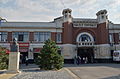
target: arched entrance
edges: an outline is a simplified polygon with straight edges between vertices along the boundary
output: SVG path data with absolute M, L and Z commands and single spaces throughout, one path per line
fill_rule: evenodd
M 93 47 L 81 47 L 79 48 L 78 48 L 77 52 L 77 56 L 80 56 L 81 60 L 81 63 L 84 63 L 84 58 L 87 59 L 87 63 L 93 63 L 94 61 L 94 54 Z
M 81 58 L 81 62 L 84 63 L 87 59 L 87 63 L 93 63 L 94 59 L 94 49 L 93 51 L 94 44 L 94 40 L 93 36 L 89 33 L 85 32 L 80 33 L 77 37 L 76 42 L 77 40 L 77 56 L 80 56 Z

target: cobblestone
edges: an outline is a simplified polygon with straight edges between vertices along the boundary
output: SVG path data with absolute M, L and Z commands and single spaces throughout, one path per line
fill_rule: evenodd
M 51 70 L 47 71 L 39 70 L 39 67 L 38 69 L 36 65 L 35 67 L 32 65 L 28 66 L 28 67 L 24 65 L 22 65 L 21 70 L 23 72 L 11 78 L 12 79 L 73 79 L 73 78 L 64 68 L 60 70 L 56 71 L 55 70 Z
M 28 72 L 22 72 L 22 73 L 15 76 L 10 79 L 73 79 L 71 75 L 66 71 L 64 70 L 60 70 L 62 71 L 42 71 Z

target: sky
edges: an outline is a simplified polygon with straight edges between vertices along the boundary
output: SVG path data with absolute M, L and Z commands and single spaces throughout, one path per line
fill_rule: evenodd
M 120 0 L 0 0 L 0 16 L 8 21 L 12 21 L 29 22 L 46 22 L 53 21 L 55 17 L 56 18 L 63 15 L 62 14 L 63 9 L 69 8 L 72 9 L 72 17 L 75 18 L 96 18 L 96 13 L 101 10 L 106 9 L 108 12 L 108 19 L 114 23 L 119 24 L 120 24 Z

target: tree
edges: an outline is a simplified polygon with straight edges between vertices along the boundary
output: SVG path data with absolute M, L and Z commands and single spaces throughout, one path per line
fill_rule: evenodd
M 0 69 L 7 69 L 8 67 L 9 56 L 10 55 L 6 54 L 6 49 L 2 47 L 0 47 Z
M 39 54 L 37 61 L 37 63 L 41 69 L 49 70 L 54 69 L 59 69 L 63 67 L 63 62 L 64 64 L 63 60 L 64 61 L 62 56 L 59 54 L 58 55 L 58 51 L 59 47 L 55 45 L 57 44 L 53 41 L 49 39 L 45 41 L 45 45 L 43 47 L 40 53 Z

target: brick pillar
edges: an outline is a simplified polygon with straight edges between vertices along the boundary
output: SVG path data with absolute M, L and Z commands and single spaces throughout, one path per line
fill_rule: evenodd
M 104 23 L 100 23 L 102 24 L 98 24 L 97 31 L 97 44 L 108 44 L 109 42 L 109 37 L 108 39 L 109 35 L 109 32 L 106 25 L 108 24 Z
M 34 41 L 34 32 L 29 32 L 29 40 L 30 42 Z
M 56 41 L 56 32 L 51 32 L 51 40 Z
M 119 34 L 117 33 L 113 33 L 114 40 L 115 44 L 118 44 L 119 42 Z
M 64 44 L 72 44 L 73 42 L 73 27 L 72 23 L 68 22 L 64 22 L 66 23 L 63 23 L 63 29 L 62 38 L 63 36 L 62 40 Z
M 12 41 L 12 32 L 8 32 L 8 34 L 7 38 L 8 42 Z

